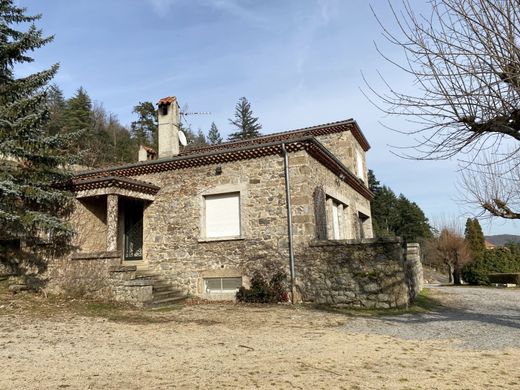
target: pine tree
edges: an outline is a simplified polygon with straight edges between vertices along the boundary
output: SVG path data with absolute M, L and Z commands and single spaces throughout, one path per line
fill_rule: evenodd
M 158 148 L 158 123 L 157 112 L 153 104 L 153 103 L 147 101 L 141 102 L 134 107 L 132 112 L 138 115 L 138 120 L 131 122 L 131 128 L 132 136 L 135 140 L 138 146 L 141 145 L 145 145 L 152 146 L 156 151 Z
M 73 232 L 71 227 L 65 220 L 71 206 L 71 194 L 56 188 L 55 183 L 65 181 L 70 176 L 63 169 L 75 160 L 62 151 L 67 149 L 70 138 L 62 135 L 48 135 L 45 130 L 49 116 L 47 86 L 58 70 L 57 64 L 48 69 L 20 78 L 15 77 L 15 65 L 34 61 L 28 53 L 52 41 L 53 37 L 43 37 L 43 33 L 34 24 L 41 16 L 25 16 L 26 9 L 15 6 L 13 0 L 0 0 L 0 7 L 0 98 L 0 260 L 21 274 L 34 271 L 35 266 L 41 271 L 45 268 L 45 252 L 56 253 L 67 248 L 67 243 Z M 19 24 L 32 23 L 25 32 L 15 29 Z M 46 246 L 39 245 L 42 239 L 48 242 Z M 33 250 L 38 246 L 39 251 Z
M 473 258 L 475 259 L 484 253 L 485 249 L 485 240 L 483 232 L 480 224 L 477 218 L 468 218 L 466 222 L 465 230 L 464 234 Z
M 210 145 L 221 144 L 223 140 L 217 127 L 215 123 L 213 122 L 212 121 L 211 127 L 208 133 L 208 140 Z
M 432 238 L 431 228 L 424 213 L 415 202 L 409 201 L 402 193 L 397 200 L 396 206 L 399 217 L 397 225 L 393 229 L 397 235 L 407 241 L 416 241 L 420 239 Z
M 369 170 L 369 187 L 375 196 L 371 204 L 372 220 L 375 237 L 392 237 L 399 236 L 408 241 L 413 241 L 432 237 L 431 228 L 424 213 L 416 203 L 409 201 L 402 193 L 398 198 L 395 194 L 389 187 L 382 185 L 376 178 L 373 171 Z
M 47 134 L 52 135 L 58 134 L 63 131 L 64 123 L 64 113 L 66 106 L 66 104 L 63 93 L 59 87 L 55 84 L 53 84 L 48 88 L 47 95 L 47 103 L 49 110 L 49 120 L 46 124 L 45 127 Z
M 234 119 L 229 119 L 230 124 L 234 125 L 237 130 L 238 131 L 229 135 L 228 140 L 239 140 L 253 138 L 257 137 L 261 135 L 260 130 L 262 127 L 258 121 L 258 117 L 254 117 L 251 109 L 251 105 L 245 97 L 241 97 L 235 107 Z
M 377 194 L 381 189 L 381 185 L 380 183 L 376 178 L 374 173 L 373 170 L 369 169 L 368 172 L 368 185 L 370 190 L 375 194 Z

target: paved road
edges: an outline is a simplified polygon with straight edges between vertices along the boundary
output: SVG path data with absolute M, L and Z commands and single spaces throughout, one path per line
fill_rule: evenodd
M 431 313 L 418 315 L 387 316 L 374 318 L 356 318 L 345 325 L 348 331 L 389 335 L 406 339 L 441 339 L 453 340 L 455 347 L 483 350 L 503 349 L 509 347 L 520 347 L 520 289 L 503 289 L 468 287 L 437 287 L 431 286 L 431 296 L 439 300 L 443 304 L 442 308 Z

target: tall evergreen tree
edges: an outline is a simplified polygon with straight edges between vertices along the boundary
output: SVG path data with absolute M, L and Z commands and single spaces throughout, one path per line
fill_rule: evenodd
M 138 120 L 131 122 L 131 130 L 132 136 L 135 140 L 138 146 L 143 145 L 151 146 L 157 150 L 158 148 L 158 124 L 157 111 L 152 103 L 148 101 L 143 102 L 139 102 L 139 104 L 134 107 L 132 112 L 138 116 Z
M 213 145 L 217 144 L 221 144 L 223 140 L 217 127 L 215 123 L 213 121 L 210 128 L 210 129 L 208 133 L 208 138 L 209 144 Z
M 46 132 L 50 135 L 54 135 L 62 132 L 64 125 L 64 113 L 66 106 L 65 98 L 62 91 L 56 84 L 52 84 L 48 89 L 47 94 L 47 103 L 49 110 L 49 120 L 45 126 Z
M 415 202 L 409 201 L 402 193 L 397 200 L 396 206 L 399 217 L 397 224 L 393 228 L 396 234 L 397 235 L 408 241 L 416 241 L 420 239 L 432 238 L 431 228 L 424 213 Z
M 392 237 L 399 236 L 408 241 L 413 241 L 432 237 L 431 228 L 424 213 L 416 203 L 409 201 L 402 193 L 398 198 L 395 194 L 389 187 L 382 185 L 376 178 L 373 171 L 370 170 L 368 175 L 369 183 L 369 187 L 375 196 L 371 204 L 372 220 L 375 237 Z
M 53 37 L 43 37 L 43 33 L 34 24 L 41 16 L 27 16 L 25 8 L 17 7 L 12 0 L 0 0 L 0 167 L 0 260 L 16 269 L 21 274 L 34 267 L 45 268 L 44 256 L 38 256 L 44 249 L 53 253 L 64 249 L 73 232 L 65 218 L 70 209 L 71 197 L 69 193 L 56 188 L 53 184 L 70 176 L 62 169 L 74 161 L 70 156 L 63 152 L 70 138 L 62 135 L 50 135 L 45 132 L 45 127 L 49 118 L 49 110 L 47 104 L 47 86 L 58 70 L 58 65 L 25 77 L 15 78 L 15 65 L 34 61 L 28 54 L 52 41 Z M 18 25 L 31 23 L 26 31 L 17 30 Z M 42 238 L 49 242 L 44 246 L 39 245 Z M 37 245 L 41 251 L 33 251 Z
M 466 222 L 465 230 L 464 234 L 473 258 L 475 259 L 484 253 L 485 249 L 485 240 L 483 232 L 480 224 L 477 218 L 468 218 Z
M 254 117 L 252 111 L 250 102 L 244 97 L 241 97 L 235 107 L 234 119 L 229 119 L 230 124 L 234 125 L 237 130 L 236 132 L 229 135 L 228 140 L 239 140 L 253 138 L 257 137 L 261 135 L 260 131 L 262 127 L 258 121 L 258 117 Z

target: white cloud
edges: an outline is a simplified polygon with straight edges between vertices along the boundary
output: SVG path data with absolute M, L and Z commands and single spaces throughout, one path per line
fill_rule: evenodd
M 177 0 L 147 0 L 152 6 L 154 10 L 154 12 L 160 16 L 167 14 L 170 9 Z

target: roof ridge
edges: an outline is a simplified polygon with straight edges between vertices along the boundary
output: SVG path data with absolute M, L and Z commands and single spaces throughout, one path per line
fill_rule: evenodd
M 325 123 L 292 130 L 271 133 L 248 139 L 225 142 L 220 144 L 210 145 L 200 147 L 187 150 L 181 153 L 180 155 L 190 155 L 209 150 L 224 149 L 228 147 L 232 148 L 244 144 L 255 144 L 268 139 L 272 138 L 296 135 L 299 133 L 307 133 L 337 126 L 348 125 L 354 125 L 356 129 L 356 133 L 355 136 L 361 136 L 358 140 L 367 151 L 370 147 L 366 139 L 361 132 L 356 122 L 353 118 L 343 120 Z M 349 129 L 344 129 L 342 131 L 346 131 Z M 314 136 L 316 134 L 310 134 Z

